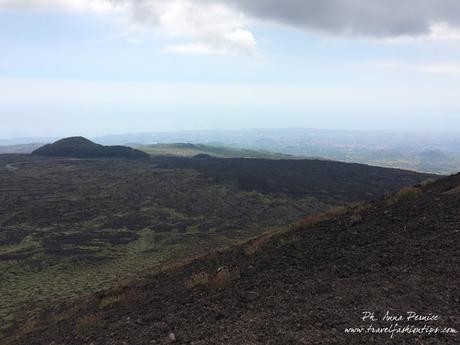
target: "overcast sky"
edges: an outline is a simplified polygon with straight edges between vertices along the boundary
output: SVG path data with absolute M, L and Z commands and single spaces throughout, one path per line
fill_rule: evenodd
M 109 133 L 229 128 L 278 127 L 298 127 L 343 129 L 460 130 L 460 0 L 117 0 L 0 0 L 0 137 L 51 136 L 55 137 L 78 134 L 93 136 Z

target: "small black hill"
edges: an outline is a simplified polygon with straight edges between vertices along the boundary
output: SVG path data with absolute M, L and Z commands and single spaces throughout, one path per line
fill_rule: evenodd
M 104 146 L 93 142 L 83 137 L 78 136 L 74 137 L 65 138 L 39 148 L 31 153 L 33 155 L 44 156 L 61 157 L 84 158 L 113 158 L 136 159 L 142 159 L 149 158 L 149 155 L 141 151 L 124 146 Z

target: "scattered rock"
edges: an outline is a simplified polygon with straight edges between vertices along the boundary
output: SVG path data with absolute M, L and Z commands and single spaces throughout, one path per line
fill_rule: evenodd
M 171 342 L 176 342 L 176 337 L 174 333 L 172 332 L 171 332 L 168 337 Z

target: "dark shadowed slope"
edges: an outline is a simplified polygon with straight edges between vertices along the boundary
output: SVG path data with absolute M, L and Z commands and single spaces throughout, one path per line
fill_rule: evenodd
M 149 155 L 144 152 L 124 146 L 105 146 L 94 143 L 89 140 L 82 137 L 71 137 L 69 138 L 62 139 L 52 144 L 48 144 L 32 152 L 33 155 L 44 156 L 62 157 L 83 158 L 119 158 L 136 159 L 149 158 Z
M 243 159 L 245 158 L 223 159 L 216 158 L 204 159 L 176 158 L 156 158 L 159 167 L 166 168 L 192 169 L 197 171 L 217 182 L 224 180 L 234 180 L 242 190 L 253 190 L 263 193 L 284 193 L 294 196 L 310 195 L 322 200 L 339 199 L 343 202 L 353 202 L 374 199 L 389 191 L 394 191 L 406 186 L 410 186 L 421 182 L 425 179 L 434 178 L 439 176 L 404 170 L 376 167 L 360 164 L 355 164 L 332 161 L 306 159 L 296 160 Z
M 335 344 L 453 345 L 460 344 L 458 334 L 395 334 L 392 339 L 389 334 L 347 334 L 344 329 L 352 327 L 390 327 L 391 323 L 380 320 L 373 323 L 361 320 L 363 311 L 372 311 L 379 320 L 387 310 L 396 315 L 412 311 L 422 314 L 437 313 L 440 320 L 423 322 L 397 322 L 402 325 L 460 328 L 459 312 L 460 284 L 459 256 L 460 234 L 460 174 L 424 187 L 410 188 L 390 197 L 351 208 L 344 215 L 317 223 L 312 218 L 282 234 L 262 238 L 225 252 L 212 254 L 192 262 L 140 280 L 126 287 L 95 295 L 87 300 L 58 309 L 53 313 L 44 313 L 43 319 L 31 319 L 22 330 L 22 338 L 13 342 L 19 345 L 136 344 L 271 344 L 275 345 L 292 344 L 324 345 Z

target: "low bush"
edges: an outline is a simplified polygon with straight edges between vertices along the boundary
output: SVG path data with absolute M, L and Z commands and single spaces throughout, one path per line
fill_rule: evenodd
M 343 206 L 340 206 L 327 211 L 325 215 L 326 218 L 329 219 L 333 219 L 341 216 L 347 213 L 347 208 Z
M 400 201 L 407 200 L 414 200 L 420 197 L 423 193 L 421 189 L 417 187 L 405 187 L 396 193 L 387 197 L 385 201 L 386 205 L 392 205 Z
M 237 270 L 233 272 L 226 268 L 220 268 L 216 275 L 212 276 L 206 272 L 195 273 L 185 282 L 185 286 L 190 289 L 195 288 L 193 287 L 201 286 L 214 289 L 223 288 L 229 285 L 240 276 Z
M 260 251 L 270 240 L 274 235 L 274 233 L 272 232 L 267 232 L 252 240 L 248 242 L 248 243 L 244 250 L 246 255 L 251 255 L 256 253 Z
M 308 227 L 313 226 L 320 222 L 325 220 L 326 219 L 325 215 L 321 214 L 319 215 L 312 215 L 305 218 L 298 222 L 298 225 L 302 227 Z
M 119 302 L 120 302 L 120 296 L 118 295 L 111 295 L 107 296 L 104 296 L 100 301 L 98 305 L 99 310 L 100 309 L 104 309 L 113 305 Z
M 426 187 L 432 185 L 435 181 L 436 183 L 436 180 L 432 178 L 427 178 L 429 179 L 424 180 L 421 184 L 422 187 Z
M 203 286 L 208 285 L 210 281 L 210 277 L 208 273 L 204 272 L 198 272 L 200 273 L 195 273 L 185 282 L 185 286 L 190 289 L 195 287 L 198 286 Z
M 22 325 L 15 334 L 16 337 L 18 338 L 22 336 L 30 333 L 37 329 L 39 325 L 39 323 L 38 319 L 32 318 L 24 321 L 24 322 Z
M 231 284 L 231 282 L 239 278 L 239 272 L 237 271 L 232 272 L 227 269 L 228 268 L 223 268 L 218 271 L 218 272 L 216 276 L 210 281 L 209 286 L 209 287 L 214 288 L 222 288 L 227 286 Z
M 91 314 L 82 317 L 77 320 L 75 327 L 77 334 L 86 334 L 94 331 L 102 327 L 103 325 L 103 320 L 101 315 L 97 314 Z

